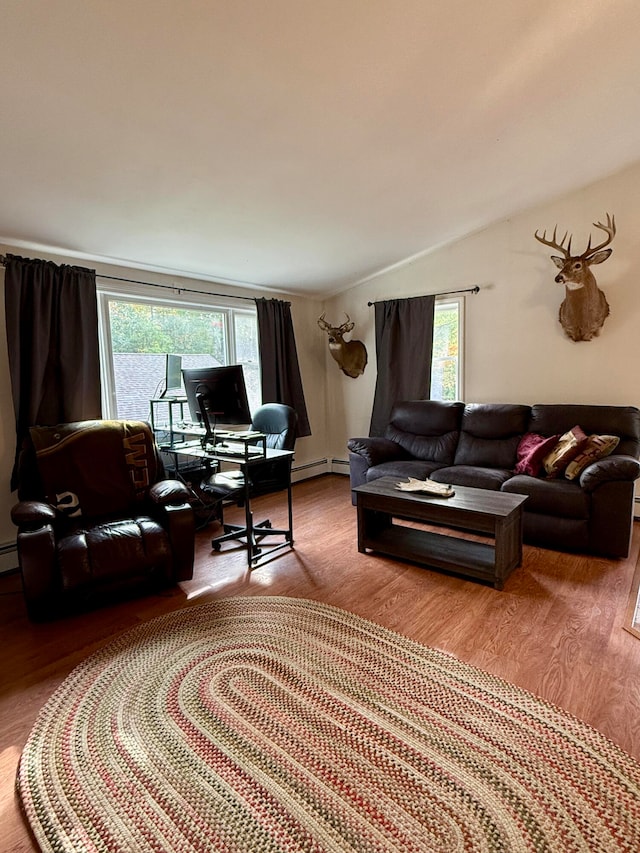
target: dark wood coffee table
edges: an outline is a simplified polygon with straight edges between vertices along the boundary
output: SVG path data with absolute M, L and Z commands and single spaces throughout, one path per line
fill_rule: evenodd
M 423 493 L 399 491 L 396 487 L 399 478 L 384 477 L 355 488 L 358 522 L 358 548 L 360 552 L 372 551 L 490 582 L 497 589 L 502 589 L 506 578 L 522 562 L 522 507 L 528 496 L 454 485 L 455 494 L 449 498 L 434 497 Z M 393 518 L 419 522 L 448 529 L 440 533 L 394 523 Z M 460 529 L 491 537 L 493 542 L 480 542 L 455 535 Z

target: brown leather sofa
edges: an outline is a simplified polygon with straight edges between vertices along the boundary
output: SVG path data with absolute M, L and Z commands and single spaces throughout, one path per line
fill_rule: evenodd
M 176 480 L 164 479 L 163 469 L 150 427 L 146 423 L 125 421 L 87 421 L 50 427 L 34 427 L 20 460 L 19 502 L 12 508 L 12 521 L 18 526 L 17 545 L 25 598 L 30 618 L 37 620 L 60 615 L 79 608 L 101 604 L 128 594 L 156 589 L 192 578 L 195 536 L 193 514 L 186 485 Z
M 351 484 L 352 488 L 382 476 L 428 478 L 439 482 L 528 495 L 524 508 L 524 540 L 529 543 L 555 549 L 616 557 L 628 557 L 633 521 L 634 482 L 640 475 L 640 410 L 634 407 L 542 404 L 533 405 L 448 403 L 433 401 L 411 401 L 395 404 L 384 437 L 352 438 L 348 441 Z M 586 434 L 617 435 L 621 440 L 612 455 L 587 465 L 575 481 L 514 473 L 520 439 L 527 433 L 549 436 L 564 434 L 578 424 Z

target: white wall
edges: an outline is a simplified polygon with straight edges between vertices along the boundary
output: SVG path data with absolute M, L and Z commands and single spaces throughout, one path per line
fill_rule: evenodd
M 317 318 L 322 311 L 321 303 L 314 300 L 270 292 L 266 293 L 177 277 L 169 277 L 134 269 L 89 263 L 72 258 L 44 253 L 27 251 L 6 245 L 0 245 L 0 254 L 10 253 L 30 257 L 41 257 L 59 263 L 77 264 L 91 267 L 103 274 L 163 284 L 183 283 L 183 287 L 235 296 L 266 296 L 290 301 L 299 360 L 312 434 L 297 441 L 294 468 L 294 479 L 326 471 L 326 424 L 324 344 L 316 324 Z M 10 491 L 10 479 L 15 449 L 15 422 L 10 383 L 6 337 L 2 333 L 0 346 L 0 571 L 17 565 L 16 552 L 3 553 L 15 545 L 16 529 L 10 519 L 10 509 L 17 499 L 16 494 Z M 0 328 L 5 329 L 4 297 L 0 301 Z M 4 269 L 0 266 L 0 282 L 4 285 Z
M 351 436 L 367 435 L 375 384 L 375 347 L 373 311 L 366 302 L 481 286 L 480 294 L 466 296 L 465 373 L 464 399 L 468 402 L 561 402 L 630 405 L 640 405 L 640 373 L 635 366 L 640 356 L 640 164 L 560 199 L 517 216 L 388 271 L 326 301 L 327 319 L 337 323 L 346 311 L 356 323 L 352 337 L 362 339 L 369 351 L 369 364 L 364 375 L 354 380 L 342 375 L 335 364 L 327 362 L 327 402 L 333 416 L 329 417 L 328 453 L 335 458 L 347 459 L 346 440 Z M 601 288 L 605 291 L 611 310 L 600 337 L 588 342 L 575 343 L 566 338 L 557 318 L 565 288 L 553 282 L 557 270 L 549 257 L 554 252 L 536 241 L 533 236 L 536 229 L 552 231 L 555 224 L 574 235 L 572 248 L 583 252 L 591 230 L 596 244 L 604 234 L 591 223 L 605 220 L 606 211 L 615 214 L 617 230 L 610 259 L 592 269 Z

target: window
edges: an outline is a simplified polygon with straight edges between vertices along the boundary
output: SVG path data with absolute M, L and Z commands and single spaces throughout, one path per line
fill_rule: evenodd
M 160 395 L 165 387 L 166 353 L 181 355 L 183 367 L 205 367 L 239 363 L 243 365 L 250 409 L 255 410 L 261 403 L 257 321 L 255 309 L 216 305 L 214 299 L 198 295 L 198 302 L 187 301 L 184 297 L 194 294 L 177 294 L 174 299 L 153 299 L 132 287 L 121 290 L 99 290 L 100 335 L 104 417 L 149 420 L 149 400 Z
M 462 344 L 463 312 L 464 302 L 462 298 L 436 299 L 435 305 L 431 384 L 431 398 L 435 400 L 452 401 L 463 399 L 462 378 Z

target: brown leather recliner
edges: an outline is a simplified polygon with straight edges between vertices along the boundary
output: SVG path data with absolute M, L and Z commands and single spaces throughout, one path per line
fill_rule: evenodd
M 103 420 L 32 428 L 20 461 L 19 503 L 12 508 L 11 516 L 18 529 L 17 544 L 24 593 L 30 618 L 37 620 L 60 615 L 71 610 L 101 604 L 127 594 L 160 588 L 192 578 L 194 555 L 194 520 L 187 487 L 177 480 L 163 479 L 164 473 L 152 431 L 145 422 Z

